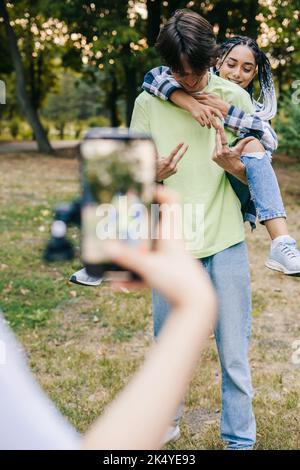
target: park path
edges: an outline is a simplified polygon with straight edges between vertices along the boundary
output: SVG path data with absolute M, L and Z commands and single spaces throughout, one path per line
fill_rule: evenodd
M 25 152 L 37 151 L 38 149 L 36 141 L 0 141 L 0 154 L 8 153 Z M 75 147 L 79 141 L 77 140 L 59 140 L 57 141 L 51 141 L 52 147 L 56 150 Z

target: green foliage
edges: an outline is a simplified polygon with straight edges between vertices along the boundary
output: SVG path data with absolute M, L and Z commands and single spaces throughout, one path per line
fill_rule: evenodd
M 104 102 L 105 98 L 100 86 L 99 81 L 96 76 L 95 80 L 91 80 L 90 76 L 76 74 L 69 71 L 66 73 L 62 74 L 56 87 L 48 96 L 47 102 L 43 112 L 43 116 L 52 122 L 59 131 L 63 139 L 66 125 L 74 122 L 75 130 L 75 136 L 78 138 L 82 130 L 90 124 L 89 121 L 97 122 L 98 127 L 109 122 L 105 117 L 106 112 Z
M 300 35 L 299 20 L 300 0 L 289 2 L 278 0 L 269 1 L 265 0 L 229 0 L 225 2 L 221 0 L 195 0 L 191 7 L 190 2 L 181 0 L 171 0 L 164 2 L 145 0 L 141 2 L 125 0 L 95 0 L 91 3 L 78 0 L 58 1 L 38 0 L 34 2 L 27 0 L 10 0 L 9 13 L 13 22 L 27 78 L 27 89 L 34 105 L 38 109 L 44 108 L 49 94 L 55 94 L 62 73 L 71 69 L 85 78 L 79 87 L 77 95 L 78 103 L 76 119 L 82 121 L 101 114 L 115 126 L 123 122 L 129 122 L 134 100 L 139 91 L 145 72 L 161 62 L 152 46 L 159 26 L 178 8 L 188 7 L 206 17 L 218 32 L 218 40 L 221 41 L 230 34 L 242 34 L 257 38 L 261 46 L 272 58 L 279 93 L 286 91 L 297 75 L 300 63 Z M 8 82 L 15 83 L 3 30 L 0 30 L 0 72 L 8 75 Z M 15 93 L 8 92 L 8 104 L 4 113 L 10 117 L 18 113 L 18 107 L 15 103 Z M 98 93 L 88 80 L 94 81 L 95 77 L 102 94 L 98 101 Z M 59 129 L 63 134 L 63 125 L 55 117 Z M 95 102 L 91 98 L 94 92 L 96 97 Z M 47 102 L 54 100 L 52 95 Z M 61 112 L 66 114 L 66 108 Z
M 300 100 L 294 97 L 290 96 L 284 98 L 278 118 L 278 122 L 276 126 L 276 130 L 278 134 L 279 140 L 279 150 L 290 155 L 295 155 L 300 161 Z
M 64 134 L 64 129 L 66 124 L 73 119 L 74 115 L 75 105 L 75 99 L 73 91 L 74 89 L 74 77 L 69 74 L 64 74 L 61 80 L 61 86 L 59 90 L 55 93 L 50 93 L 48 97 L 48 101 L 46 106 L 44 110 L 44 115 L 55 123 L 55 127 L 60 131 L 60 137 L 63 138 Z
M 295 0 L 290 2 L 279 0 L 272 0 L 272 2 L 262 2 L 259 12 L 260 30 L 261 35 L 260 40 L 263 46 L 266 40 L 266 30 L 270 38 L 267 44 L 267 52 L 273 59 L 275 67 L 274 72 L 277 79 L 279 92 L 286 91 L 293 80 L 299 78 L 300 54 L 300 25 L 299 21 L 300 15 L 300 0 Z
M 19 119 L 15 117 L 9 123 L 9 127 L 10 133 L 13 139 L 16 139 L 19 133 L 20 129 L 20 124 Z
M 86 125 L 88 125 L 88 127 L 108 127 L 109 125 L 109 120 L 104 116 L 95 116 L 90 118 L 86 121 Z

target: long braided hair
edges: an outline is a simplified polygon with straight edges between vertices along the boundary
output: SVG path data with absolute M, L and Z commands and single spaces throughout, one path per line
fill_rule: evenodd
M 276 115 L 277 109 L 277 102 L 272 74 L 270 61 L 266 55 L 258 46 L 255 40 L 245 36 L 236 35 L 228 39 L 220 45 L 219 56 L 222 65 L 231 50 L 236 46 L 241 45 L 249 47 L 253 53 L 258 69 L 258 79 L 260 87 L 260 95 L 256 101 L 253 97 L 253 79 L 246 89 L 250 95 L 252 100 L 256 106 L 258 110 L 256 114 L 263 120 L 268 121 L 272 119 Z M 214 68 L 215 73 L 218 73 L 218 69 Z

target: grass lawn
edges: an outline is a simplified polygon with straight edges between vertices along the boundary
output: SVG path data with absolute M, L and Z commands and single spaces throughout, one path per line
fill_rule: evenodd
M 80 267 L 79 259 L 64 264 L 46 265 L 42 260 L 42 251 L 48 238 L 53 206 L 62 201 L 70 201 L 78 192 L 78 168 L 76 160 L 62 157 L 52 158 L 32 153 L 0 155 L 1 190 L 0 241 L 0 308 L 25 347 L 30 365 L 40 383 L 62 412 L 82 433 L 125 384 L 141 362 L 152 339 L 151 310 L 151 296 L 149 291 L 130 293 L 111 291 L 108 283 L 96 289 L 76 286 L 68 282 L 69 275 Z M 257 420 L 257 449 L 300 449 L 300 365 L 292 364 L 293 342 L 300 339 L 300 278 L 282 276 L 264 267 L 269 244 L 266 230 L 261 225 L 252 235 L 247 227 L 254 299 L 252 341 L 250 356 L 255 394 L 254 407 Z M 211 339 L 200 360 L 187 396 L 185 413 L 182 425 L 182 438 L 169 449 L 222 449 L 222 443 L 219 438 L 220 398 L 220 372 L 214 340 Z M 288 215 L 291 234 L 300 242 L 300 169 L 293 163 L 287 164 L 283 158 L 276 170 L 280 181 Z M 75 244 L 79 247 L 79 231 L 74 228 L 68 232 Z

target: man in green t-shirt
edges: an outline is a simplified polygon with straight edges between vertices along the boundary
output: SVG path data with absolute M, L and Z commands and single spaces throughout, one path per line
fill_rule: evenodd
M 159 155 L 168 155 L 178 142 L 185 142 L 189 146 L 185 155 L 178 163 L 176 171 L 163 172 L 159 162 L 158 180 L 164 180 L 164 184 L 180 193 L 184 216 L 186 207 L 188 215 L 184 219 L 184 232 L 188 249 L 206 268 L 217 291 L 219 302 L 219 317 L 215 334 L 222 370 L 222 402 L 221 437 L 227 444 L 227 449 L 252 449 L 255 442 L 255 421 L 252 409 L 252 392 L 251 377 L 248 360 L 248 353 L 251 323 L 251 302 L 250 279 L 246 245 L 240 202 L 232 189 L 225 172 L 213 159 L 216 137 L 216 129 L 200 126 L 189 113 L 168 101 L 162 101 L 144 92 L 136 100 L 131 123 L 131 128 L 152 134 Z M 157 44 L 161 56 L 183 88 L 190 93 L 203 91 L 216 93 L 226 101 L 251 114 L 253 109 L 249 95 L 237 85 L 209 73 L 209 68 L 218 54 L 212 27 L 204 18 L 193 12 L 185 10 L 176 12 L 161 30 Z M 169 304 L 154 290 L 153 295 L 154 335 L 158 334 L 169 311 Z M 170 428 L 168 440 L 174 440 L 180 436 L 179 424 L 180 412 Z M 243 180 L 243 166 L 241 162 L 236 176 Z M 230 144 L 235 138 L 234 134 L 226 133 Z

